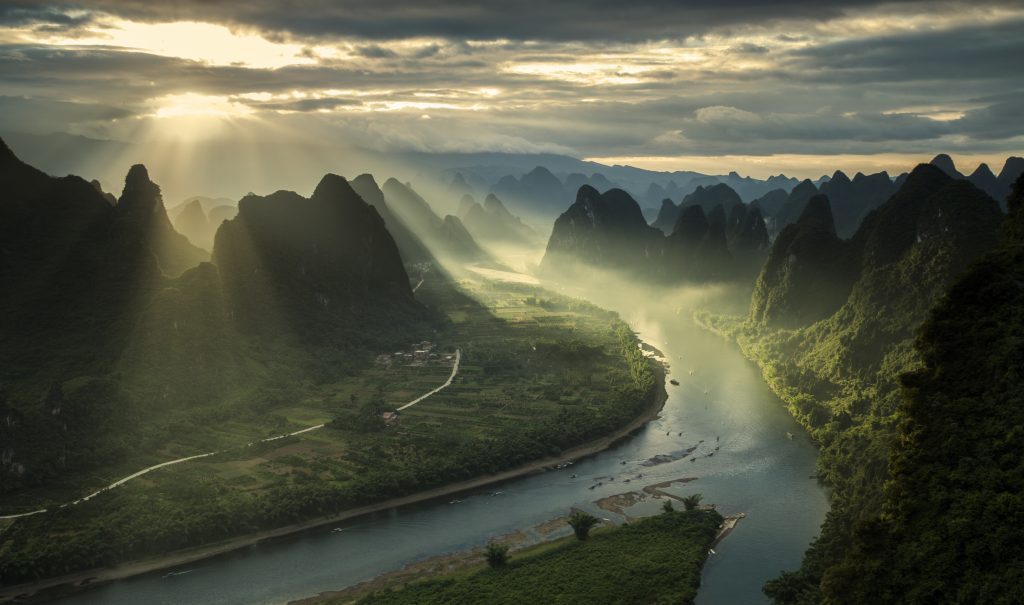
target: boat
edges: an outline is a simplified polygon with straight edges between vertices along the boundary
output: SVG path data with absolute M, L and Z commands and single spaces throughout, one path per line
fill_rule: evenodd
M 676 379 L 670 379 L 670 384 L 677 386 L 680 384 Z
M 786 433 L 786 437 L 791 440 L 794 439 L 794 434 L 788 431 Z

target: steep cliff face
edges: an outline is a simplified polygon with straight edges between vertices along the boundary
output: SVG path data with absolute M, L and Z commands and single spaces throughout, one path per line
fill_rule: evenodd
M 771 582 L 766 591 L 781 603 L 805 602 L 794 595 L 808 595 L 806 602 L 820 602 L 820 591 L 830 590 L 833 580 L 822 581 L 845 558 L 858 525 L 879 514 L 882 489 L 889 477 L 887 464 L 890 448 L 899 441 L 900 376 L 919 367 L 921 359 L 912 346 L 919 327 L 961 273 L 995 244 L 1002 215 L 992 198 L 965 180 L 953 179 L 935 166 L 921 164 L 907 176 L 899 190 L 883 205 L 869 213 L 852 239 L 837 244 L 830 230 L 817 228 L 819 239 L 836 247 L 834 255 L 819 254 L 818 264 L 835 263 L 830 273 L 843 278 L 823 293 L 832 296 L 845 289 L 848 294 L 831 298 L 832 313 L 825 305 L 811 307 L 816 313 L 798 312 L 816 303 L 829 272 L 813 281 L 771 272 L 772 262 L 764 269 L 741 340 L 745 350 L 761 364 L 765 375 L 796 416 L 823 445 L 819 465 L 832 488 L 833 507 L 816 545 L 809 551 L 802 569 Z M 798 231 L 800 224 L 784 230 L 773 248 L 773 257 Z M 830 602 L 869 602 L 832 593 Z M 827 224 L 826 215 L 819 207 L 817 222 Z M 883 601 L 905 602 L 903 598 L 879 598 Z M 819 198 L 813 198 L 806 209 L 811 211 Z M 794 300 L 804 303 L 801 308 L 787 303 Z
M 267 196 L 250 195 L 240 200 L 238 217 L 221 225 L 215 241 L 214 261 L 219 266 L 228 303 L 243 326 L 256 331 L 291 329 L 309 338 L 329 338 L 361 323 L 369 325 L 415 311 L 415 303 L 398 248 L 377 211 L 366 203 L 341 176 L 326 174 L 309 199 L 283 190 Z
M 636 201 L 622 190 L 612 189 L 603 194 L 588 185 L 580 188 L 575 201 L 555 222 L 541 266 L 542 271 L 571 268 L 581 265 L 610 269 L 633 269 L 649 274 L 656 272 L 657 260 L 660 256 L 664 238 L 659 230 L 648 226 Z
M 489 256 L 482 250 L 457 217 L 449 215 L 442 219 L 434 211 L 430 204 L 407 183 L 404 184 L 391 177 L 385 183 L 381 190 L 392 215 L 396 216 L 427 248 L 433 257 L 443 257 L 443 260 L 462 262 L 475 262 L 489 260 Z
M 759 254 L 768 250 L 769 246 L 769 236 L 765 222 L 759 207 L 755 206 L 735 206 L 728 222 L 727 229 L 731 249 L 737 254 Z
M 883 514 L 874 515 L 857 526 L 851 546 L 839 563 L 826 568 L 820 582 L 824 598 L 833 603 L 895 602 L 917 604 L 958 601 L 977 603 L 1012 601 L 1020 588 L 1019 572 L 1024 566 L 1024 552 L 1016 528 L 1004 522 L 1024 509 L 1021 491 L 1015 488 L 1024 478 L 1018 454 L 1023 446 L 1019 429 L 1024 422 L 1024 382 L 1019 371 L 1024 359 L 1024 205 L 1024 182 L 1021 178 L 1011 199 L 1001 245 L 983 256 L 959 277 L 925 322 L 915 345 L 923 364 L 904 377 L 903 418 L 889 463 L 891 477 L 884 492 Z
M 118 372 L 127 367 L 129 343 L 147 329 L 140 320 L 154 299 L 165 293 L 172 297 L 179 282 L 174 276 L 208 257 L 171 228 L 158 189 L 141 165 L 131 167 L 119 200 L 79 177 L 53 178 L 22 162 L 0 141 L 0 237 L 0 392 L 0 408 L 6 428 L 0 433 L 0 492 L 41 484 L 65 472 L 116 461 L 132 445 L 123 430 L 136 421 L 136 407 L 125 392 Z M 166 350 L 174 345 L 168 339 L 147 339 L 147 350 Z M 162 364 L 152 375 L 170 371 Z M 162 321 L 167 332 L 177 327 Z
M 785 201 L 774 216 L 774 226 L 777 232 L 781 232 L 786 226 L 795 223 L 801 216 L 805 207 L 810 199 L 819 193 L 817 188 L 811 180 L 804 180 L 790 191 Z
M 161 274 L 175 275 L 208 259 L 208 255 L 191 244 L 173 229 L 164 209 L 158 186 L 151 181 L 144 166 L 133 166 L 126 177 L 124 191 L 115 205 L 110 202 L 111 196 L 78 176 L 51 177 L 22 162 L 0 140 L 0 186 L 6 193 L 0 204 L 0 274 L 6 284 L 0 296 L 0 307 L 9 305 L 7 318 L 33 316 L 42 317 L 42 308 L 52 319 L 66 317 L 71 313 L 94 312 L 103 315 L 115 313 L 142 289 L 155 285 Z
M 696 190 L 684 197 L 680 204 L 682 208 L 694 205 L 700 205 L 706 214 L 710 214 L 716 206 L 721 206 L 726 213 L 730 212 L 733 207 L 743 203 L 740 197 L 732 188 L 725 184 L 719 183 L 708 187 L 698 186 Z
M 384 194 L 378 186 L 374 177 L 369 174 L 362 174 L 351 181 L 350 185 L 365 202 L 376 209 L 395 241 L 403 261 L 407 263 L 415 263 L 432 262 L 434 258 L 420 237 L 408 226 L 403 218 L 389 208 L 386 202 Z
M 871 280 L 880 280 L 887 270 L 907 258 L 936 255 L 935 265 L 918 280 L 947 279 L 964 265 L 965 259 L 973 259 L 992 243 L 999 216 L 991 198 L 966 181 L 950 178 L 934 166 L 920 165 L 910 174 L 901 187 L 886 203 L 866 216 L 853 238 L 846 242 L 838 239 L 829 201 L 824 195 L 811 198 L 797 224 L 783 230 L 776 240 L 755 290 L 751 311 L 751 320 L 782 326 L 804 326 L 831 315 L 846 299 L 855 282 L 861 281 L 858 291 L 871 291 L 892 299 L 891 293 L 879 288 Z M 883 304 L 881 299 L 866 305 Z
M 772 246 L 767 260 L 755 285 L 750 314 L 751 321 L 779 327 L 791 327 L 807 325 L 828 316 L 842 304 L 852 284 L 852 265 L 847 245 L 837 237 L 828 199 L 818 194 L 808 201 L 799 220 L 783 229 Z
M 1011 156 L 1005 162 L 997 178 L 998 188 L 995 193 L 994 197 L 1004 211 L 1007 211 L 1007 199 L 1011 192 L 1013 185 L 1024 173 L 1024 158 Z
M 126 177 L 124 189 L 116 207 L 116 232 L 122 239 L 122 244 L 137 239 L 136 245 L 149 249 L 156 257 L 161 270 L 168 275 L 176 275 L 209 259 L 209 255 L 203 250 L 191 244 L 186 237 L 175 231 L 166 213 L 159 186 L 150 180 L 147 169 L 142 165 L 133 165 Z
M 662 224 L 677 214 L 666 238 L 663 230 L 646 224 L 639 206 L 627 193 L 615 188 L 603 194 L 585 185 L 579 191 L 576 202 L 556 221 L 542 267 L 586 265 L 615 270 L 630 270 L 634 276 L 654 279 L 661 283 L 684 281 L 752 280 L 767 249 L 768 235 L 763 218 L 756 208 L 750 210 L 741 202 L 732 204 L 738 197 L 726 187 L 717 189 L 718 193 L 700 193 L 706 201 L 719 198 L 722 193 L 730 204 L 728 215 L 721 203 L 716 203 L 708 214 L 701 203 L 677 206 L 666 199 L 659 220 Z
M 537 166 L 520 178 L 510 175 L 501 178 L 491 189 L 491 193 L 512 204 L 515 211 L 527 213 L 532 216 L 545 217 L 555 216 L 565 208 L 571 194 L 554 174 L 544 166 Z
M 103 194 L 84 179 L 72 176 L 61 178 L 51 177 L 19 160 L 0 139 L 0 187 L 4 192 L 0 205 L 0 275 L 6 285 L 0 292 L 0 300 L 27 294 L 23 289 L 46 282 L 59 274 L 64 278 L 73 278 L 76 271 L 87 273 L 98 270 L 97 248 L 106 236 L 115 213 L 114 207 Z
M 674 227 L 679 218 L 681 207 L 676 205 L 672 200 L 666 198 L 661 201 L 661 205 L 659 209 L 658 214 L 652 226 L 661 230 L 667 235 L 672 233 Z
M 475 239 L 487 243 L 504 243 L 527 244 L 536 243 L 539 235 L 518 217 L 510 213 L 500 199 L 493 194 L 488 194 L 482 206 L 469 196 L 460 201 L 459 210 L 459 217 Z
M 840 171 L 836 171 L 829 181 L 820 186 L 821 193 L 829 198 L 835 218 L 837 233 L 841 238 L 848 238 L 856 232 L 865 216 L 872 210 L 884 203 L 897 189 L 887 173 L 883 172 L 870 175 L 857 173 L 852 180 Z

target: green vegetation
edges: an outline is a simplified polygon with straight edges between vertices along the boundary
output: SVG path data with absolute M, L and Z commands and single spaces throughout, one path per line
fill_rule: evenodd
M 585 540 L 589 537 L 589 533 L 592 528 L 600 523 L 599 519 L 590 514 L 583 511 L 573 511 L 568 521 L 573 530 L 575 537 L 579 540 Z
M 528 286 L 464 279 L 456 286 L 439 276 L 430 275 L 415 295 L 436 319 L 378 335 L 376 350 L 365 344 L 343 348 L 270 341 L 224 329 L 222 351 L 206 353 L 207 367 L 170 345 L 160 349 L 174 331 L 173 322 L 154 314 L 152 344 L 139 347 L 130 372 L 119 373 L 116 385 L 97 377 L 63 382 L 63 409 L 99 398 L 118 407 L 117 426 L 97 432 L 83 425 L 84 449 L 99 443 L 116 443 L 120 449 L 90 463 L 88 470 L 66 469 L 58 482 L 16 491 L 4 498 L 6 514 L 73 500 L 145 466 L 202 452 L 225 449 L 225 453 L 158 470 L 80 504 L 17 520 L 0 535 L 0 575 L 5 583 L 17 583 L 142 557 L 334 514 L 347 509 L 514 467 L 599 437 L 625 425 L 656 400 L 658 385 L 654 364 L 642 355 L 635 336 L 614 314 Z M 461 371 L 452 386 L 400 413 L 396 422 L 381 423 L 378 413 L 394 409 L 445 382 L 451 370 L 450 354 L 462 349 Z M 393 354 L 429 337 L 438 356 L 419 363 Z M 324 429 L 246 447 L 246 443 L 326 422 Z M 550 310 L 523 302 L 532 295 L 558 302 Z M 179 323 L 177 328 L 207 332 L 219 323 Z M 51 402 L 61 398 L 48 382 L 36 385 Z M 166 389 L 187 382 L 189 397 Z M 120 387 L 123 399 L 110 399 Z
M 701 568 L 723 517 L 713 511 L 666 512 L 617 528 L 598 531 L 587 541 L 568 539 L 534 553 L 525 553 L 513 558 L 503 567 L 453 575 L 410 584 L 401 589 L 370 594 L 359 602 L 366 605 L 490 603 L 497 604 L 548 603 L 584 604 L 601 603 L 661 603 L 681 605 L 693 602 L 700 582 Z
M 806 224 L 787 227 L 775 244 L 790 246 L 782 256 L 775 249 L 756 289 L 750 317 L 738 318 L 700 314 L 699 322 L 738 343 L 744 354 L 758 364 L 767 383 L 820 445 L 819 477 L 831 487 L 831 507 L 817 540 L 809 547 L 800 570 L 785 573 L 765 586 L 765 592 L 777 602 L 805 605 L 824 602 L 904 602 L 900 598 L 857 599 L 841 597 L 829 584 L 855 554 L 855 535 L 888 514 L 882 505 L 886 487 L 898 465 L 893 449 L 906 445 L 903 376 L 920 370 L 927 357 L 913 344 L 919 327 L 962 272 L 995 243 L 1000 217 L 993 201 L 966 182 L 949 179 L 930 166 L 917 167 L 901 190 L 887 203 L 869 215 L 854 238 L 840 245 L 796 247 L 793 243 L 809 233 L 816 236 L 831 231 L 831 218 L 813 234 Z M 806 282 L 797 282 L 824 266 L 834 267 L 833 281 L 847 280 L 846 285 L 831 283 L 830 295 L 845 289 L 846 294 L 825 307 L 810 308 L 802 302 L 825 300 Z M 921 579 L 920 572 L 905 571 L 908 582 Z M 848 583 L 843 589 L 854 595 Z
M 683 502 L 685 510 L 689 511 L 696 510 L 699 506 L 703 498 L 702 494 L 693 494 L 683 498 Z
M 490 568 L 496 568 L 504 566 L 508 561 L 509 546 L 506 544 L 493 542 L 488 544 L 485 550 L 485 557 Z
M 898 414 L 900 420 L 889 466 L 891 478 L 884 488 L 881 512 L 855 527 L 852 546 L 840 564 L 828 569 L 822 579 L 822 594 L 829 603 L 901 602 L 906 604 L 1019 602 L 1024 573 L 1024 546 L 1020 539 L 1020 521 L 1024 516 L 1024 375 L 1024 197 L 1024 182 L 1021 178 L 1010 201 L 1010 212 L 1001 246 L 977 262 L 964 274 L 930 315 L 915 344 L 923 366 L 903 377 L 904 395 Z

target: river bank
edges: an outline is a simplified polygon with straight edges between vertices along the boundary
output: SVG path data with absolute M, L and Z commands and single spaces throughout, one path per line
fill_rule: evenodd
M 497 597 L 504 602 L 547 602 L 556 600 L 575 603 L 641 601 L 660 602 L 669 595 L 673 602 L 692 603 L 698 587 L 701 565 L 712 554 L 710 543 L 722 539 L 723 517 L 711 508 L 697 511 L 659 511 L 620 525 L 612 523 L 594 528 L 585 544 L 571 534 L 526 545 L 516 543 L 515 536 L 501 536 L 495 540 L 512 547 L 509 564 L 497 574 L 488 570 L 483 547 L 449 553 L 410 563 L 401 569 L 337 591 L 324 591 L 315 596 L 290 601 L 288 605 L 350 605 L 374 593 L 376 600 L 399 603 L 438 602 L 483 602 Z M 629 558 L 620 558 L 621 553 L 630 553 Z M 567 518 L 559 520 L 567 529 Z
M 219 556 L 323 526 L 391 509 L 448 497 L 494 484 L 549 470 L 569 459 L 580 459 L 603 451 L 641 428 L 658 416 L 668 397 L 665 386 L 666 370 L 662 364 L 654 363 L 657 388 L 650 405 L 629 424 L 610 434 L 562 452 L 559 456 L 546 458 L 495 474 L 479 477 L 352 509 L 330 516 L 242 536 L 224 541 L 168 553 L 157 557 L 57 577 L 28 584 L 16 585 L 0 589 L 0 603 L 26 602 L 65 595 L 83 589 L 118 580 L 171 568 Z
M 443 554 L 411 563 L 398 570 L 382 574 L 368 581 L 334 591 L 326 591 L 316 595 L 292 601 L 287 605 L 318 605 L 346 603 L 353 603 L 372 593 L 401 586 L 410 583 L 453 573 L 486 568 L 484 548 L 480 547 L 469 550 Z M 553 538 L 534 544 L 523 543 L 521 539 L 522 531 L 517 533 L 498 537 L 493 541 L 510 545 L 510 555 L 530 556 L 575 541 L 575 537 L 571 535 Z M 746 517 L 744 512 L 725 517 L 711 544 L 712 549 L 716 547 L 733 531 L 740 520 Z M 568 517 L 563 517 L 539 526 L 567 525 Z

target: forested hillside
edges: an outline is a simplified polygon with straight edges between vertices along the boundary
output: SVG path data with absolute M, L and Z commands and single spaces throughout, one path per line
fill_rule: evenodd
M 1024 392 L 1024 177 L 1016 183 L 1001 244 L 962 275 L 928 317 L 914 345 L 923 367 L 902 376 L 903 398 L 895 414 L 899 422 L 889 463 L 890 481 L 885 485 L 880 513 L 856 524 L 852 545 L 840 564 L 826 570 L 821 581 L 824 600 L 830 603 L 1017 603 L 1024 578 L 1024 546 L 1018 537 L 1019 525 L 1024 513 Z
M 995 245 L 1002 216 L 995 201 L 968 182 L 950 178 L 934 167 L 923 165 L 916 168 L 893 198 L 868 215 L 852 240 L 837 239 L 825 198 L 812 198 L 803 217 L 780 234 L 755 289 L 750 315 L 744 320 L 710 316 L 700 318 L 710 326 L 736 339 L 746 355 L 760 364 L 765 379 L 821 445 L 820 476 L 833 488 L 832 506 L 820 536 L 807 553 L 802 569 L 768 584 L 768 593 L 780 603 L 817 603 L 821 598 L 822 577 L 848 554 L 854 529 L 881 513 L 882 488 L 889 476 L 888 462 L 900 422 L 901 374 L 919 368 L 923 359 L 913 346 L 918 327 L 970 263 Z

